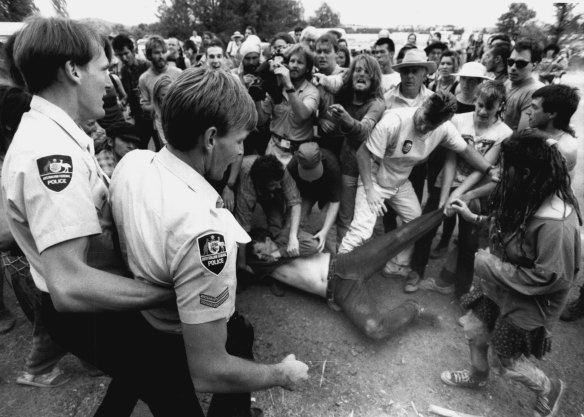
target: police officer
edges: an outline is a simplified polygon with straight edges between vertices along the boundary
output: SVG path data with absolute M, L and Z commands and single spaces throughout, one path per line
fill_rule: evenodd
M 32 95 L 31 110 L 24 115 L 5 159 L 2 174 L 3 201 L 10 231 L 30 262 L 32 275 L 36 285 L 42 292 L 42 316 L 50 335 L 59 345 L 112 376 L 108 392 L 96 416 L 130 415 L 137 399 L 144 399 L 155 416 L 202 415 L 185 363 L 184 348 L 182 355 L 151 336 L 152 328 L 142 317 L 138 310 L 159 306 L 174 300 L 174 292 L 167 288 L 123 277 L 125 270 L 114 241 L 107 178 L 101 171 L 94 156 L 93 142 L 75 123 L 104 117 L 102 98 L 109 79 L 107 71 L 111 52 L 106 41 L 87 26 L 68 19 L 58 18 L 36 18 L 29 21 L 15 38 L 14 59 Z
M 221 180 L 228 166 L 243 155 L 243 141 L 256 124 L 257 116 L 254 104 L 244 87 L 227 72 L 205 68 L 194 68 L 185 71 L 171 86 L 163 105 L 162 122 L 168 145 L 156 154 L 150 151 L 133 151 L 119 163 L 112 180 L 112 208 L 122 247 L 134 278 L 173 289 L 176 293 L 176 305 L 148 310 L 143 313 L 150 324 L 160 332 L 160 337 L 184 339 L 191 376 L 198 391 L 217 393 L 213 398 L 208 416 L 250 416 L 250 392 L 277 386 L 291 390 L 307 378 L 307 366 L 290 355 L 276 365 L 259 364 L 252 361 L 253 330 L 248 322 L 235 311 L 237 245 L 249 242 L 250 238 L 223 204 L 221 197 L 205 179 Z M 259 413 L 257 408 L 251 415 Z

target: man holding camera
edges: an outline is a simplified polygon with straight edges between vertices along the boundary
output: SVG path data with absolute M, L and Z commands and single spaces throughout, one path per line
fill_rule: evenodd
M 278 104 L 269 94 L 263 101 L 254 98 L 258 112 L 258 125 L 264 125 L 270 120 L 270 132 L 271 136 L 265 153 L 275 155 L 285 167 L 291 159 L 294 153 L 302 143 L 313 140 L 312 118 L 317 108 L 319 100 L 319 93 L 316 87 L 308 81 L 312 75 L 312 70 L 314 63 L 312 54 L 301 45 L 296 45 L 287 50 L 288 61 L 281 62 L 272 59 L 269 71 L 276 75 L 279 88 L 283 90 L 283 100 Z

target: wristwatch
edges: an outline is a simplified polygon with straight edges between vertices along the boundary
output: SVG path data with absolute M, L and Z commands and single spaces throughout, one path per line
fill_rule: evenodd
M 292 88 L 286 89 L 285 92 L 289 94 L 292 93 L 296 92 L 296 90 L 293 86 Z

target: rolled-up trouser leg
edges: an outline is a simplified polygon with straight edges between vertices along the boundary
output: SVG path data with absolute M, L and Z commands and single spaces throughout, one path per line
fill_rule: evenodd
M 517 358 L 507 358 L 499 356 L 502 367 L 502 376 L 518 382 L 524 385 L 529 389 L 538 395 L 544 395 L 550 392 L 551 382 L 548 376 L 530 360 L 523 355 L 522 355 Z
M 351 252 L 337 254 L 336 263 L 335 275 L 341 278 L 351 280 L 362 280 L 381 270 L 387 262 L 404 249 L 413 244 L 416 240 L 420 238 L 435 227 L 440 224 L 443 218 L 443 214 L 441 210 L 437 210 L 421 216 L 378 238 L 369 241 L 355 248 Z
M 376 299 L 370 294 L 368 286 L 368 280 L 345 280 L 334 276 L 333 282 L 335 302 L 340 306 L 342 310 L 352 323 L 368 337 L 379 340 L 388 337 L 392 335 L 412 322 L 418 315 L 420 308 L 417 302 L 413 300 L 409 300 L 403 303 L 389 311 L 378 308 Z
M 483 379 L 487 377 L 489 373 L 488 350 L 489 333 L 486 324 L 482 321 L 470 310 L 461 320 L 463 325 L 464 333 L 469 345 L 471 364 L 471 375 Z

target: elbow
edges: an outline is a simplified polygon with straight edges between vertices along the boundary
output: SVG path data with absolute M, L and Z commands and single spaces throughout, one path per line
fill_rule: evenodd
M 77 311 L 74 306 L 75 304 L 73 301 L 74 298 L 71 292 L 71 290 L 60 285 L 55 286 L 51 286 L 49 289 L 50 296 L 55 310 L 61 313 L 69 313 Z

